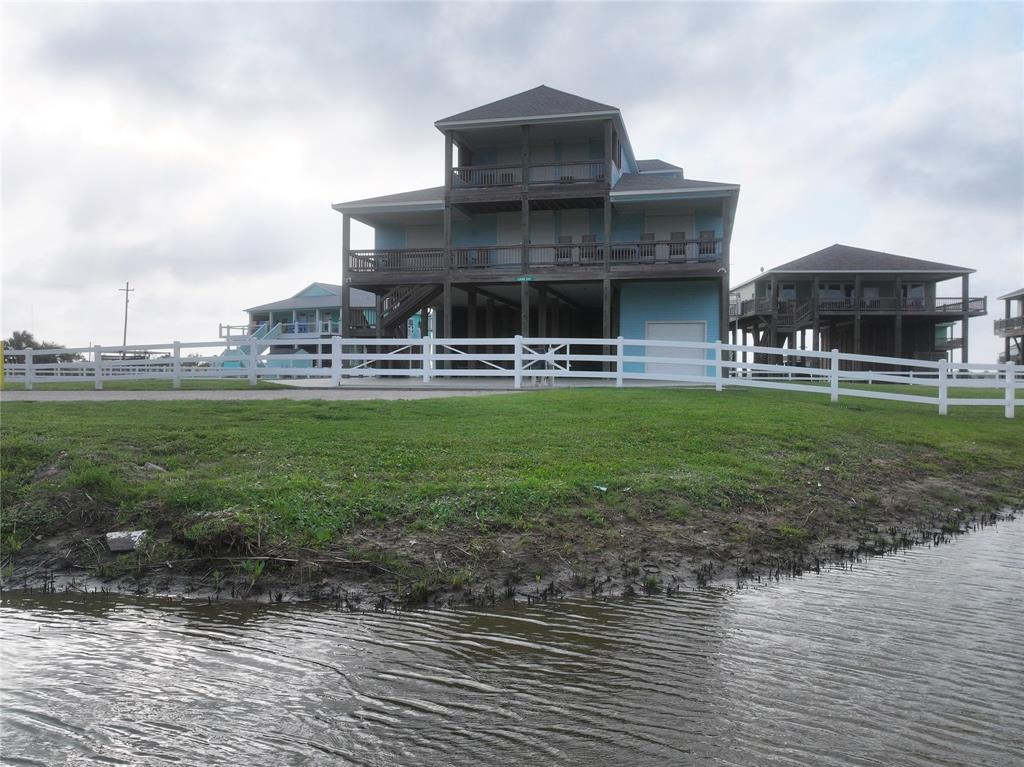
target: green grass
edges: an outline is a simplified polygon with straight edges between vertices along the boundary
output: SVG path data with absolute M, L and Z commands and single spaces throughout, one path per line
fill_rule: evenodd
M 604 389 L 549 390 L 505 396 L 382 402 L 309 401 L 4 403 L 0 429 L 2 469 L 0 536 L 52 531 L 100 517 L 105 523 L 173 531 L 172 538 L 200 557 L 236 552 L 246 556 L 269 547 L 345 547 L 352 531 L 391 531 L 393 539 L 459 533 L 464 549 L 476 537 L 508 531 L 547 538 L 553 529 L 575 531 L 613 543 L 623 520 L 648 520 L 715 535 L 725 546 L 758 538 L 790 550 L 806 546 L 829 525 L 885 524 L 872 510 L 881 510 L 893 488 L 936 477 L 945 484 L 913 491 L 903 503 L 946 509 L 971 503 L 959 487 L 984 487 L 989 502 L 1018 503 L 1024 496 L 1024 417 L 1005 419 L 1000 408 L 961 408 L 942 418 L 932 406 L 850 399 L 832 405 L 825 396 L 757 390 Z
M 234 390 L 255 388 L 264 389 L 279 389 L 288 387 L 269 381 L 259 380 L 256 387 L 251 386 L 246 379 L 211 379 L 207 380 L 182 380 L 181 390 Z M 105 390 L 130 391 L 173 390 L 172 382 L 168 380 L 128 380 L 124 381 L 105 381 L 103 385 Z M 70 381 L 47 383 L 33 383 L 33 390 L 44 391 L 75 391 L 96 389 L 93 381 L 85 379 L 81 381 Z M 4 381 L 1 391 L 25 391 L 24 383 Z

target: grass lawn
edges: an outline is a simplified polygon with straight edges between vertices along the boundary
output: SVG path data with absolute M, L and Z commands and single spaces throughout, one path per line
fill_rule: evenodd
M 284 385 L 260 379 L 255 387 L 251 386 L 247 379 L 242 379 L 214 379 L 202 380 L 186 379 L 181 382 L 181 390 L 232 390 L 256 388 L 263 389 L 274 389 L 289 388 Z M 104 381 L 104 390 L 130 391 L 173 390 L 171 380 L 127 380 L 123 381 Z M 33 383 L 33 390 L 44 391 L 62 391 L 95 390 L 94 381 L 85 379 L 81 381 L 68 381 L 48 383 Z M 2 391 L 25 391 L 24 383 L 3 381 Z
M 493 535 L 511 531 L 556 539 L 568 558 L 581 554 L 575 537 L 612 536 L 634 525 L 678 526 L 724 547 L 768 539 L 796 544 L 854 529 L 878 528 L 903 512 L 1020 503 L 1024 496 L 1024 415 L 1006 420 L 999 408 L 961 408 L 942 418 L 932 406 L 850 399 L 832 405 L 825 396 L 756 390 L 673 390 L 608 388 L 401 402 L 329 402 L 325 401 L 4 403 L 2 425 L 3 540 L 78 524 L 155 528 L 172 532 L 169 539 L 190 552 L 281 550 L 285 547 L 360 547 L 350 536 L 385 531 L 394 536 Z

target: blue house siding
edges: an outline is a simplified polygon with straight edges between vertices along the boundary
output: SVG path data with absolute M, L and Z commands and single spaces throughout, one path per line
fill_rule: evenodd
M 619 333 L 626 339 L 642 339 L 646 337 L 646 322 L 651 321 L 704 321 L 706 325 L 706 341 L 713 341 L 719 339 L 719 286 L 715 280 L 692 280 L 676 282 L 630 282 L 622 284 L 620 291 Z M 640 363 L 626 363 L 625 372 L 645 372 L 644 365 Z M 627 355 L 644 356 L 644 347 L 627 347 L 625 351 Z M 708 367 L 707 374 L 712 376 L 714 368 Z M 712 358 L 713 353 L 709 351 L 707 357 Z
M 376 249 L 400 249 L 406 247 L 406 235 L 405 228 L 400 225 L 377 225 L 374 230 L 374 240 Z

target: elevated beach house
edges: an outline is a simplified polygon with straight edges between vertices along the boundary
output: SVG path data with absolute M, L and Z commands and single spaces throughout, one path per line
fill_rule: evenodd
M 430 309 L 439 337 L 508 337 L 514 335 L 715 340 L 727 336 L 729 249 L 739 189 L 735 184 L 689 179 L 681 167 L 659 160 L 637 160 L 619 108 L 543 86 L 438 120 L 434 125 L 443 137 L 443 185 L 333 205 L 343 216 L 343 255 L 342 318 L 351 324 L 356 288 L 374 294 L 377 310 L 372 330 L 380 336 L 401 337 L 408 332 L 406 319 Z M 351 219 L 373 227 L 374 247 L 357 250 L 351 248 Z
M 996 335 L 1004 339 L 1004 351 L 1000 354 L 999 361 L 1004 362 L 1010 361 L 1019 364 L 1024 364 L 1024 287 L 1003 295 L 997 299 L 1005 303 L 1004 318 L 994 320 L 994 330 Z
M 730 318 L 734 338 L 758 345 L 792 349 L 837 350 L 841 352 L 931 360 L 946 359 L 952 350 L 959 349 L 960 361 L 968 361 L 968 319 L 986 314 L 986 298 L 970 296 L 969 279 L 974 269 L 837 244 L 761 273 L 731 290 Z

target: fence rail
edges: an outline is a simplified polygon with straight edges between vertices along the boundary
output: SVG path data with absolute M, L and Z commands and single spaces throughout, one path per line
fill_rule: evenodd
M 100 390 L 105 382 L 131 380 L 169 380 L 177 388 L 183 380 L 243 378 L 254 385 L 261 379 L 324 378 L 339 386 L 343 377 L 412 377 L 428 382 L 437 379 L 465 377 L 507 379 L 516 389 L 526 381 L 551 382 L 557 379 L 588 379 L 622 386 L 648 383 L 713 385 L 716 390 L 734 386 L 828 393 L 833 402 L 844 396 L 932 404 L 944 415 L 950 406 L 1001 406 L 1009 419 L 1024 404 L 1018 395 L 1024 387 L 1024 367 L 1013 363 L 952 363 L 899 358 L 711 342 L 690 342 L 616 338 L 500 338 L 346 339 L 336 335 L 312 342 L 313 352 L 295 348 L 293 340 L 274 338 L 188 342 L 34 350 L 3 350 L 6 380 L 23 383 L 28 390 L 37 384 L 89 380 Z M 864 388 L 864 384 L 888 384 L 898 390 Z

